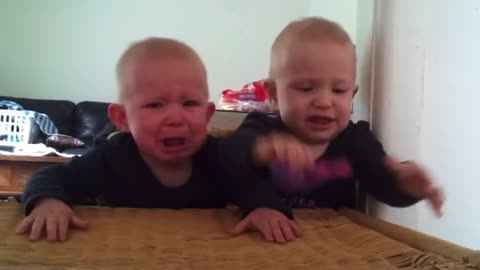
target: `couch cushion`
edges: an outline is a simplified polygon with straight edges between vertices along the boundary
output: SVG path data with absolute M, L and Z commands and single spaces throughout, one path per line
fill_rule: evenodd
M 39 112 L 48 115 L 55 125 L 61 134 L 72 135 L 72 120 L 73 112 L 75 108 L 75 104 L 73 102 L 64 100 L 31 99 L 29 98 L 20 98 L 5 96 L 0 96 L 0 100 L 9 100 L 17 103 L 21 105 L 24 109 Z
M 110 122 L 108 116 L 107 110 L 108 110 L 109 103 L 99 102 L 85 101 L 77 104 L 73 114 L 73 136 L 81 140 L 87 144 L 87 147 L 91 145 L 95 136 Z

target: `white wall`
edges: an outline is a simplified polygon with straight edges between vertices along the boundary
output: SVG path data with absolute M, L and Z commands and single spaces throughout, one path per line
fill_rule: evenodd
M 416 159 L 425 164 L 445 190 L 447 198 L 444 217 L 436 219 L 426 204 L 403 210 L 393 209 L 383 206 L 376 207 L 374 211 L 378 216 L 475 249 L 480 249 L 480 200 L 478 195 L 480 174 L 477 163 L 480 159 L 480 129 L 477 123 L 480 110 L 476 103 L 480 98 L 480 91 L 477 90 L 480 67 L 480 37 L 478 27 L 480 23 L 480 1 L 470 0 L 452 1 L 416 0 L 390 1 L 376 0 L 375 43 L 375 63 L 374 95 L 372 110 L 374 129 L 388 150 L 404 159 Z
M 319 15 L 337 21 L 345 27 L 356 43 L 359 57 L 359 80 L 361 91 L 355 100 L 354 119 L 367 119 L 369 106 L 368 61 L 370 57 L 371 13 L 373 0 L 365 0 L 357 7 L 357 0 L 296 0 L 235 1 L 209 0 L 202 1 L 186 0 L 173 1 L 159 0 L 142 0 L 133 2 L 125 0 L 92 0 L 78 1 L 46 0 L 42 1 L 28 0 L 2 0 L 0 5 L 0 94 L 37 98 L 56 98 L 77 101 L 86 100 L 113 101 L 115 96 L 114 64 L 121 53 L 131 41 L 151 35 L 169 36 L 186 41 L 196 48 L 203 57 L 209 71 L 212 100 L 217 101 L 223 88 L 237 88 L 247 82 L 266 76 L 269 57 L 269 48 L 276 34 L 291 20 L 310 15 Z M 363 19 L 358 18 L 359 14 L 363 14 Z
M 2 0 L 0 7 L 0 94 L 26 97 L 68 99 L 75 101 L 90 100 L 113 101 L 115 97 L 114 65 L 119 56 L 131 41 L 153 35 L 174 37 L 186 41 L 199 51 L 208 67 L 212 100 L 218 101 L 222 89 L 237 88 L 247 82 L 265 77 L 268 67 L 270 45 L 277 34 L 289 21 L 309 15 L 323 16 L 338 22 L 349 32 L 357 47 L 359 61 L 358 78 L 361 90 L 355 101 L 353 119 L 368 119 L 369 107 L 369 71 L 371 27 L 373 0 L 365 0 L 357 7 L 357 0 L 287 0 L 243 1 L 207 0 L 203 1 L 185 0 L 174 1 L 150 0 L 131 1 L 123 0 L 92 0 L 78 1 L 46 0 L 42 1 L 28 0 Z
M 311 0 L 310 9 L 308 15 L 315 16 L 321 16 L 331 20 L 335 21 L 344 27 L 346 31 L 350 34 L 351 38 L 355 41 L 357 36 L 357 10 L 358 0 Z
M 154 35 L 174 37 L 186 41 L 199 51 L 203 57 L 210 74 L 210 86 L 213 100 L 217 100 L 222 89 L 231 87 L 236 88 L 247 82 L 262 78 L 266 75 L 269 57 L 269 48 L 275 36 L 288 21 L 307 15 L 309 11 L 310 0 L 269 0 L 259 1 L 249 0 L 241 1 L 209 0 L 198 1 L 194 0 L 141 0 L 137 1 L 117 0 L 84 0 L 80 1 L 68 0 L 2 0 L 0 6 L 0 95 L 26 96 L 36 98 L 62 98 L 76 101 L 87 100 L 112 101 L 115 95 L 114 64 L 121 53 L 132 40 Z

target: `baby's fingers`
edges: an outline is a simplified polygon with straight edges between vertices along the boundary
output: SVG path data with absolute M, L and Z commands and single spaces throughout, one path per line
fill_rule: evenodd
M 315 166 L 315 160 L 312 152 L 308 146 L 303 144 L 299 144 L 297 145 L 298 157 L 298 168 L 300 168 L 302 172 L 309 171 L 313 171 Z
M 270 228 L 272 232 L 274 239 L 276 243 L 282 244 L 286 243 L 286 240 L 281 228 L 281 227 L 278 221 L 273 221 L 269 223 Z
M 30 234 L 30 240 L 33 241 L 38 241 L 40 238 L 44 229 L 46 218 L 44 217 L 36 217 L 33 223 L 33 225 Z
M 273 145 L 273 141 L 268 138 L 264 137 L 260 137 L 255 144 L 254 149 L 254 158 L 256 162 L 262 165 L 268 164 L 274 160 L 275 158 L 275 151 Z
M 308 145 L 303 145 L 303 150 L 304 156 L 306 163 L 306 169 L 310 170 L 314 170 L 315 166 L 315 161 L 316 159 L 311 149 Z
M 288 167 L 294 172 L 297 173 L 304 171 L 306 161 L 304 152 L 302 150 L 301 146 L 297 144 L 290 143 L 283 146 L 286 148 L 286 157 Z
M 315 166 L 315 161 L 312 154 L 311 150 L 307 146 L 297 142 L 286 142 L 283 146 L 285 150 L 284 156 L 285 154 L 286 163 L 290 170 L 291 170 L 295 173 L 303 173 L 307 171 L 313 171 Z
M 296 222 L 292 220 L 288 220 L 288 222 L 293 231 L 296 236 L 296 237 L 300 237 L 302 235 L 302 231 L 300 227 L 298 226 Z
M 285 220 L 280 220 L 279 223 L 282 230 L 284 236 L 287 241 L 291 241 L 295 240 L 296 236 L 288 221 L 288 219 L 283 219 Z
M 16 233 L 19 234 L 24 234 L 30 230 L 35 219 L 31 216 L 28 216 L 24 218 L 17 227 L 16 229 Z
M 71 219 L 71 223 L 72 227 L 79 229 L 87 229 L 89 225 L 89 224 L 86 220 L 82 219 L 75 215 L 73 215 Z
M 434 190 L 428 198 L 428 201 L 429 199 L 431 205 L 437 216 L 442 216 L 442 209 L 444 202 L 444 195 L 442 191 L 442 190 L 437 188 L 437 189 Z
M 290 150 L 289 152 L 289 148 L 288 145 L 285 141 L 278 138 L 274 138 L 272 141 L 272 147 L 274 155 L 274 159 L 282 164 L 288 164 L 289 167 L 290 165 L 290 160 L 289 156 L 290 156 L 292 151 Z
M 66 216 L 62 215 L 58 217 L 58 234 L 59 240 L 63 242 L 63 241 L 67 240 L 69 225 L 69 220 L 68 216 Z
M 57 232 L 58 224 L 58 220 L 57 216 L 48 216 L 46 220 L 46 228 L 47 240 L 51 242 L 57 241 L 58 237 L 57 238 L 58 233 Z
M 258 228 L 261 233 L 265 239 L 265 240 L 269 242 L 273 242 L 274 240 L 273 232 L 268 223 L 263 223 L 265 224 L 261 224 Z

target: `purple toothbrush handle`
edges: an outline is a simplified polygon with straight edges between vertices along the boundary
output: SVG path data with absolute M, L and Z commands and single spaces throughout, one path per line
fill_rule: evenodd
M 337 159 L 333 160 L 320 160 L 316 162 L 315 170 L 301 173 L 294 173 L 285 165 L 279 164 L 275 166 L 272 171 L 272 177 L 276 184 L 286 193 L 295 193 L 310 190 L 332 181 L 348 178 L 353 175 L 353 170 L 348 159 Z

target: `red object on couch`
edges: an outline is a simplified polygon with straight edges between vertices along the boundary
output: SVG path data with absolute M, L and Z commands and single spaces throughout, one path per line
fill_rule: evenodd
M 256 110 L 268 112 L 272 111 L 273 107 L 269 99 L 267 90 L 264 85 L 263 81 L 254 81 L 254 82 L 246 84 L 239 90 L 235 91 L 231 89 L 227 89 L 222 91 L 222 95 L 220 105 L 221 109 L 229 110 L 244 111 L 252 111 Z

